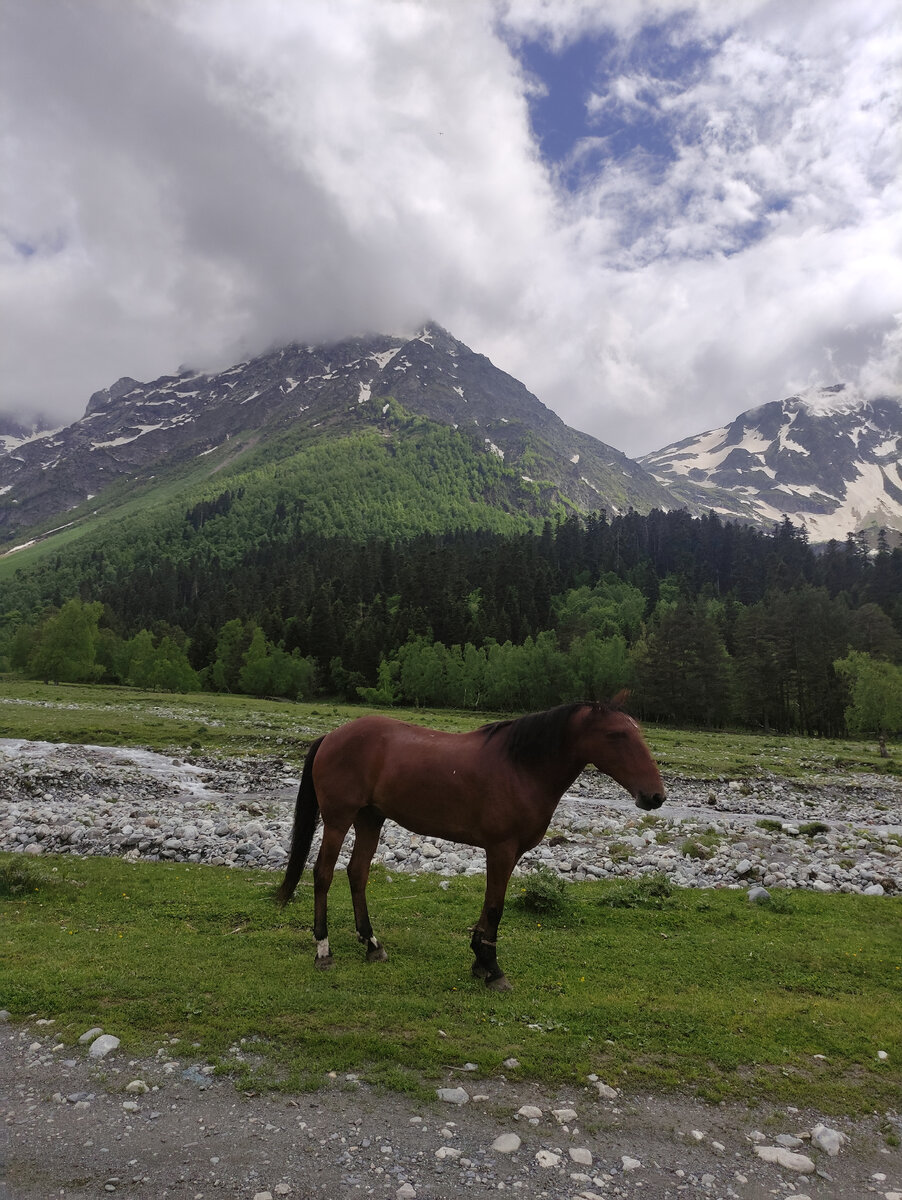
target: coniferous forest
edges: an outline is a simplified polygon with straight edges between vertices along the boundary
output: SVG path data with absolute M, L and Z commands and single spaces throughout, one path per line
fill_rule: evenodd
M 633 708 L 645 719 L 720 727 L 731 724 L 766 730 L 833 736 L 857 725 L 861 732 L 891 733 L 902 724 L 902 644 L 902 552 L 882 544 L 875 555 L 856 537 L 815 550 L 788 520 L 768 534 L 710 516 L 658 512 L 566 517 L 525 532 L 466 531 L 364 540 L 298 533 L 246 540 L 240 555 L 217 553 L 215 540 L 173 548 L 136 543 L 117 559 L 98 546 L 80 557 L 48 563 L 43 576 L 27 575 L 7 586 L 1 652 L 12 669 L 46 679 L 91 679 L 172 690 L 212 689 L 295 698 L 328 695 L 380 705 L 409 704 L 528 712 L 577 698 L 605 698 L 626 685 L 633 689 Z M 227 519 L 234 497 L 229 491 L 182 514 L 187 531 Z

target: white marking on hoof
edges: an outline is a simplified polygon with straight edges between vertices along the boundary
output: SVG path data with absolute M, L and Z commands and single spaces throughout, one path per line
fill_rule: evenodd
M 316 957 L 322 959 L 330 957 L 330 950 L 328 937 L 316 941 Z
M 377 940 L 374 936 L 371 936 L 368 941 L 369 946 L 374 949 L 379 949 L 379 944 Z

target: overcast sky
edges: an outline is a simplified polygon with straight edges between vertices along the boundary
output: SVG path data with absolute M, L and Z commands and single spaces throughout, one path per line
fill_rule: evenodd
M 221 367 L 279 342 L 411 330 L 430 317 L 523 382 L 568 422 L 635 456 L 720 424 L 747 408 L 816 385 L 845 381 L 867 394 L 902 395 L 902 74 L 902 27 L 897 0 L 454 0 L 3 0 L 0 139 L 0 411 L 75 420 L 91 392 L 126 374 L 146 381 L 183 365 Z

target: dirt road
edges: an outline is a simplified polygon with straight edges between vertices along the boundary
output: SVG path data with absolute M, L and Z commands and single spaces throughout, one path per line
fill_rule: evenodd
M 92 1061 L 85 1046 L 57 1048 L 52 1026 L 0 1024 L 0 1097 L 5 1145 L 0 1140 L 0 1200 L 45 1200 L 58 1196 L 90 1200 L 116 1196 L 138 1200 L 290 1197 L 296 1200 L 373 1196 L 402 1200 L 439 1200 L 501 1192 L 527 1200 L 568 1200 L 634 1196 L 650 1200 L 695 1196 L 749 1200 L 807 1196 L 814 1200 L 902 1197 L 902 1122 L 897 1114 L 881 1114 L 855 1122 L 774 1106 L 707 1105 L 685 1097 L 601 1096 L 595 1083 L 553 1095 L 522 1082 L 477 1079 L 460 1072 L 442 1082 L 449 1088 L 462 1088 L 470 1099 L 460 1105 L 437 1099 L 424 1102 L 375 1090 L 353 1077 L 326 1078 L 319 1092 L 242 1094 L 227 1077 L 205 1075 L 201 1064 L 186 1056 L 173 1064 L 132 1059 L 120 1049 L 104 1060 Z M 810 1135 L 820 1122 L 846 1138 L 836 1157 L 817 1147 Z M 803 1156 L 788 1167 L 764 1162 L 755 1146 Z

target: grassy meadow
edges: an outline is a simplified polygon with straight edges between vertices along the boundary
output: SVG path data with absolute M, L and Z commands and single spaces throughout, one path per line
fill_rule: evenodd
M 0 1003 L 15 1019 L 52 1018 L 54 1035 L 67 1046 L 94 1024 L 119 1036 L 128 1055 L 154 1054 L 158 1048 L 235 1071 L 243 1087 L 315 1088 L 329 1071 L 353 1074 L 396 1089 L 429 1090 L 466 1062 L 477 1063 L 478 1072 L 456 1076 L 472 1093 L 481 1077 L 502 1073 L 553 1085 L 583 1083 L 589 1072 L 624 1090 L 688 1089 L 709 1099 L 770 1100 L 850 1114 L 897 1106 L 902 1089 L 902 905 L 898 899 L 778 892 L 770 906 L 752 906 L 742 890 L 684 890 L 613 881 L 568 884 L 561 900 L 542 912 L 529 907 L 528 880 L 513 881 L 498 951 L 514 991 L 491 993 L 470 977 L 469 929 L 482 905 L 480 878 L 452 878 L 444 891 L 437 877 L 374 873 L 369 893 L 374 924 L 389 953 L 388 963 L 367 965 L 355 940 L 348 888 L 339 875 L 330 895 L 330 934 L 337 965 L 327 973 L 313 970 L 312 889 L 308 872 L 288 909 L 274 907 L 272 873 L 184 864 L 1 854 L 0 859 Z M 327 705 L 288 705 L 227 696 L 164 696 L 109 688 L 41 685 L 6 679 L 0 683 L 0 736 L 228 754 L 272 753 L 297 762 L 311 737 L 364 710 Z M 876 746 L 684 732 L 649 728 L 647 736 L 665 771 L 702 778 L 776 773 L 814 778 L 834 770 L 874 770 Z M 423 712 L 398 714 L 450 728 L 470 728 L 488 716 Z M 512 1055 L 521 1064 L 513 1073 L 501 1064 Z
M 307 745 L 317 736 L 370 710 L 362 705 L 268 701 L 248 696 L 211 693 L 188 694 L 148 692 L 123 687 L 43 683 L 0 675 L 0 737 L 109 745 L 132 745 L 160 751 L 234 755 L 275 754 L 301 762 Z M 899 755 L 881 760 L 876 742 L 854 740 L 758 735 L 742 731 L 677 730 L 649 724 L 644 733 L 664 773 L 696 779 L 752 778 L 765 773 L 806 780 L 829 776 L 833 771 L 902 774 Z M 400 707 L 391 710 L 392 716 L 441 729 L 464 731 L 511 714 Z

